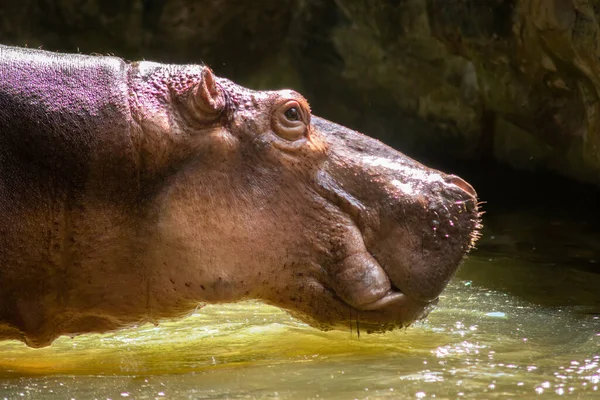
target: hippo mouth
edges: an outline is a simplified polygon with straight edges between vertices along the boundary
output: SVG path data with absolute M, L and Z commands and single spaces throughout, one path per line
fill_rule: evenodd
M 439 298 L 421 299 L 407 294 L 393 283 L 388 274 L 384 272 L 376 279 L 363 275 L 354 279 L 335 279 L 330 281 L 330 286 L 325 288 L 338 302 L 351 309 L 350 316 L 354 315 L 356 322 L 360 322 L 364 329 L 369 332 L 385 331 L 409 325 L 413 322 L 425 318 L 437 305 Z M 370 267 L 365 266 L 365 271 Z M 382 286 L 386 290 L 381 290 Z
M 387 292 L 380 298 L 372 302 L 361 305 L 360 309 L 365 311 L 376 310 L 388 307 L 400 307 L 406 304 L 407 300 L 408 300 L 407 296 L 398 289 L 392 286 L 392 289 Z
M 398 328 L 403 328 L 407 327 L 414 322 L 425 319 L 435 308 L 439 301 L 439 297 L 428 301 L 422 301 L 412 298 L 404 293 L 392 284 L 391 289 L 380 298 L 372 302 L 356 306 L 352 306 L 356 311 L 355 320 L 358 328 L 360 326 L 368 333 L 382 332 Z
M 452 186 L 444 188 L 445 198 L 438 195 L 429 197 L 433 200 L 426 203 L 415 201 L 407 204 L 401 214 L 413 216 L 405 221 L 399 221 L 384 210 L 369 207 L 335 182 L 328 173 L 320 173 L 318 179 L 321 195 L 339 210 L 347 216 L 357 237 L 353 243 L 360 242 L 360 250 L 329 270 L 329 284 L 327 289 L 336 299 L 354 312 L 356 318 L 367 332 L 385 331 L 409 325 L 413 322 L 425 318 L 436 306 L 440 295 L 479 236 L 480 216 L 475 192 L 467 183 L 452 175 L 447 176 Z
M 344 279 L 332 278 L 323 288 L 344 311 L 341 312 L 342 316 L 336 321 L 331 320 L 324 324 L 319 324 L 322 329 L 348 329 L 348 324 L 367 333 L 385 332 L 400 328 L 405 328 L 417 321 L 425 319 L 436 307 L 439 301 L 439 295 L 449 279 L 445 280 L 436 294 L 423 296 L 419 294 L 406 293 L 405 289 L 398 287 L 393 279 L 387 272 L 388 266 L 379 266 L 384 274 L 376 279 L 363 275 L 353 279 Z M 407 281 L 398 283 L 412 291 L 410 278 Z M 387 290 L 379 290 L 381 283 L 375 282 L 382 279 L 386 282 L 383 287 Z M 459 268 L 460 261 L 451 267 L 454 271 Z M 367 266 L 363 267 L 368 270 Z
M 360 305 L 352 305 L 338 295 L 336 291 L 329 287 L 322 287 L 324 292 L 329 295 L 333 303 L 341 309 L 336 318 L 325 320 L 319 320 L 301 313 L 290 312 L 294 315 L 323 330 L 336 329 L 356 329 L 358 333 L 362 332 L 371 333 L 380 333 L 402 328 L 406 328 L 415 322 L 425 319 L 438 303 L 439 297 L 428 301 L 422 301 L 412 298 L 393 286 L 388 292 L 373 302 Z

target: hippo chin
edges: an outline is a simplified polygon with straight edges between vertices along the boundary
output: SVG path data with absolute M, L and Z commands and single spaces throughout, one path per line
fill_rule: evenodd
M 148 62 L 126 63 L 119 58 L 56 54 L 49 52 L 0 46 L 0 331 L 0 339 L 18 339 L 33 347 L 47 346 L 60 335 L 110 331 L 132 325 L 188 315 L 201 304 L 257 299 L 282 308 L 320 329 L 347 328 L 356 322 L 365 331 L 380 331 L 405 326 L 425 315 L 435 302 L 478 235 L 479 215 L 475 190 L 460 178 L 427 168 L 378 141 L 313 115 L 306 100 L 293 90 L 252 91 L 213 75 L 208 67 L 197 65 L 166 65 Z

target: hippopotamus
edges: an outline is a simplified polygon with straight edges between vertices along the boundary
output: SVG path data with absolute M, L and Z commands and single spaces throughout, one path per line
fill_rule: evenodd
M 325 330 L 357 326 L 370 333 L 407 326 L 427 315 L 479 235 L 480 215 L 476 191 L 461 178 L 429 168 L 370 137 L 312 114 L 307 100 L 294 90 L 254 91 L 217 76 L 206 65 L 170 65 L 146 61 L 130 63 L 116 57 L 64 54 L 0 45 L 0 339 L 17 339 L 34 348 L 50 345 L 58 336 L 111 331 L 130 326 L 186 316 L 203 305 L 255 299 L 282 308 L 310 325 Z

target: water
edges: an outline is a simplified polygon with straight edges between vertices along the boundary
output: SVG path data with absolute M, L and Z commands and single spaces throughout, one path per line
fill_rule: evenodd
M 600 233 L 592 220 L 505 213 L 486 220 L 487 229 L 477 251 L 469 258 L 442 297 L 439 306 L 426 320 L 406 330 L 376 335 L 358 335 L 355 329 L 344 332 L 320 332 L 297 321 L 275 308 L 255 303 L 207 307 L 187 319 L 154 326 L 148 325 L 112 334 L 60 339 L 51 347 L 34 351 L 17 342 L 0 342 L 0 399 L 64 399 L 247 398 L 365 399 L 369 398 L 448 399 L 580 398 L 587 399 L 600 398 L 600 267 Z

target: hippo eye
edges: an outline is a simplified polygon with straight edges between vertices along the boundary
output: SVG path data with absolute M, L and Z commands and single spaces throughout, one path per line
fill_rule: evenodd
M 288 100 L 277 108 L 276 108 L 272 118 L 272 128 L 275 134 L 289 141 L 295 141 L 305 137 L 308 126 L 308 113 L 297 100 Z
M 300 118 L 298 110 L 296 107 L 290 107 L 286 112 L 285 110 L 284 115 L 288 120 L 293 121 L 298 121 Z

